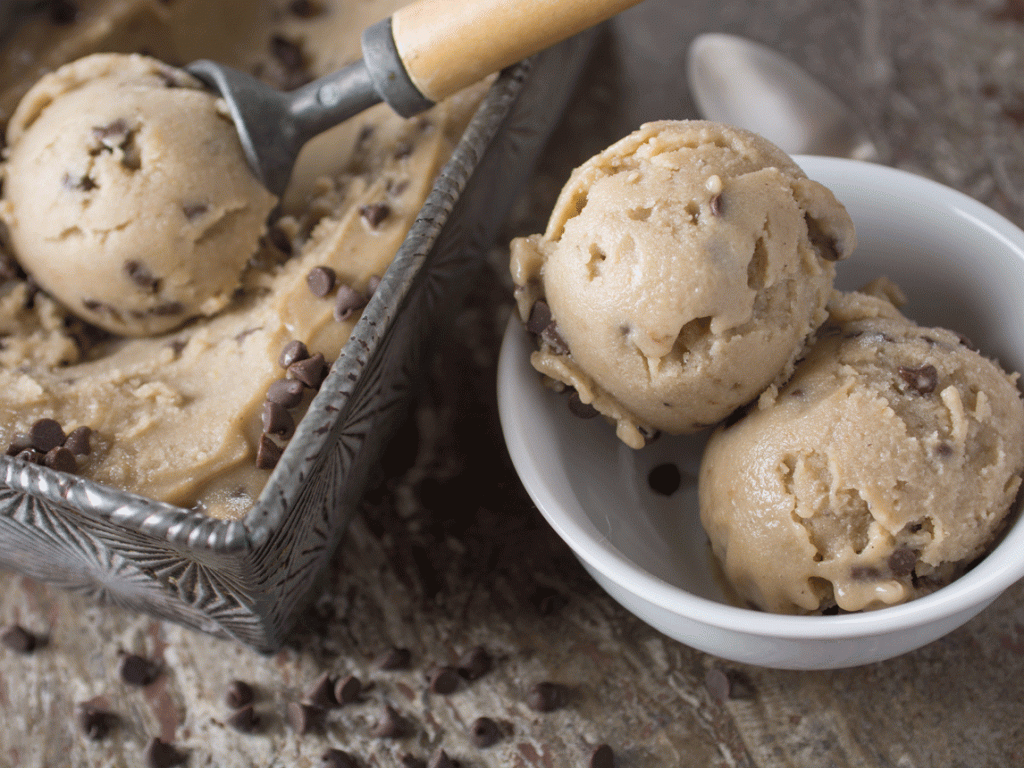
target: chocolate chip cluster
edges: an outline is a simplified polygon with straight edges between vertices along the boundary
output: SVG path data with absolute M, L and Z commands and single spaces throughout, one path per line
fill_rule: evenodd
M 274 438 L 287 442 L 295 432 L 296 420 L 290 411 L 301 404 L 306 390 L 318 390 L 329 372 L 329 365 L 321 352 L 311 354 L 305 344 L 298 340 L 292 340 L 285 345 L 279 357 L 279 364 L 286 372 L 286 376 L 276 381 L 268 388 L 262 414 L 263 429 L 257 450 L 256 464 L 259 469 L 273 469 L 282 454 L 283 448 Z
M 313 295 L 319 298 L 325 298 L 335 292 L 335 301 L 333 314 L 335 319 L 340 322 L 350 319 L 355 313 L 366 305 L 380 284 L 380 276 L 370 275 L 365 292 L 360 291 L 349 285 L 338 282 L 335 270 L 328 266 L 321 265 L 313 268 L 307 275 L 307 284 Z
M 78 468 L 78 457 L 90 454 L 91 429 L 86 426 L 80 426 L 66 434 L 60 423 L 51 418 L 41 418 L 32 425 L 27 433 L 15 433 L 6 450 L 6 455 L 25 461 L 46 466 L 61 472 L 74 473 Z

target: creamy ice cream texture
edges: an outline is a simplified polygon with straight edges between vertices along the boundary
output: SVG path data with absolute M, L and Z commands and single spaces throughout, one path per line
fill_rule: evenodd
M 4 170 L 4 197 L 0 210 L 19 262 L 38 284 L 78 316 L 115 334 L 141 336 L 168 331 L 197 316 L 212 316 L 229 304 L 265 229 L 267 217 L 277 200 L 249 172 L 234 126 L 222 110 L 219 99 L 188 74 L 145 56 L 97 53 L 73 62 L 42 78 L 21 101 L 7 128 L 8 155 Z
M 856 247 L 852 221 L 828 189 L 808 179 L 787 155 L 755 133 L 705 121 L 665 121 L 645 125 L 577 168 L 560 194 L 545 232 L 512 243 L 512 269 L 520 315 L 540 337 L 540 348 L 531 358 L 533 366 L 551 380 L 575 389 L 580 399 L 615 422 L 620 439 L 637 449 L 655 432 L 686 433 L 713 424 L 788 374 L 807 337 L 825 318 L 824 306 L 832 288 L 835 261 L 846 257 Z
M 782 390 L 769 389 L 747 415 L 713 434 L 705 450 L 699 481 L 701 519 L 726 577 L 741 599 L 771 612 L 793 613 L 870 609 L 900 603 L 930 592 L 956 578 L 993 544 L 1017 495 L 1024 458 L 1024 409 L 1015 379 L 947 329 L 921 327 L 905 317 L 885 297 L 856 293 L 835 296 L 829 321 Z

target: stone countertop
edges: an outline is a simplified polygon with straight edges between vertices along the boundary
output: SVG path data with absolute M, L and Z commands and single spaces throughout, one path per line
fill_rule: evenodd
M 498 247 L 489 279 L 481 281 L 441 350 L 424 396 L 383 461 L 387 479 L 368 498 L 338 552 L 322 594 L 304 615 L 286 648 L 270 657 L 172 625 L 120 611 L 9 573 L 0 573 L 0 625 L 21 624 L 46 641 L 30 655 L 0 647 L 0 766 L 136 766 L 153 735 L 173 743 L 191 766 L 319 766 L 327 748 L 346 750 L 360 766 L 412 766 L 442 748 L 462 766 L 587 766 L 597 744 L 609 744 L 617 766 L 842 767 L 1008 766 L 1024 764 L 1024 584 L 1018 582 L 975 619 L 937 642 L 892 661 L 833 672 L 787 672 L 731 664 L 670 641 L 627 613 L 598 588 L 532 506 L 511 470 L 496 421 L 494 375 L 499 337 L 510 308 L 505 249 Z M 964 190 L 1024 226 L 1024 4 L 1019 0 L 864 0 L 855 4 L 808 0 L 764 2 L 651 0 L 616 19 L 504 238 L 542 229 L 555 195 L 572 167 L 646 120 L 697 116 L 684 84 L 685 52 L 694 34 L 707 30 L 735 32 L 766 42 L 805 66 L 861 113 L 888 162 Z M 328 711 L 326 719 L 301 736 L 288 722 L 286 710 L 324 672 L 338 680 L 352 674 L 362 682 L 359 700 Z M 440 666 L 453 666 L 473 646 L 483 646 L 493 662 L 489 671 L 446 694 L 431 690 L 431 674 Z M 258 728 L 246 734 L 228 725 L 224 694 L 232 678 L 253 684 Z M 75 720 L 74 706 L 87 700 L 116 714 L 106 738 L 85 739 Z M 156 660 L 159 674 L 147 686 L 129 686 L 117 673 L 125 652 Z M 541 680 L 563 685 L 565 706 L 543 714 L 528 706 L 528 689 Z M 387 704 L 401 714 L 406 730 L 396 739 L 374 734 Z M 392 646 L 410 650 L 409 668 L 383 671 L 373 660 Z M 480 716 L 496 722 L 498 741 L 489 747 L 474 746 L 471 725 Z

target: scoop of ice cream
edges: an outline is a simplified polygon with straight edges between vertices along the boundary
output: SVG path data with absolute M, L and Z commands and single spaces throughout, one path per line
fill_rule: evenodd
M 782 391 L 769 390 L 748 415 L 714 433 L 706 449 L 699 475 L 700 514 L 725 577 L 742 599 L 771 612 L 793 613 L 870 609 L 908 601 L 950 582 L 986 551 L 1000 530 L 1017 494 L 1024 460 L 1024 407 L 1015 380 L 948 330 L 916 326 L 883 299 L 856 293 L 838 296 L 831 306 L 832 316 Z
M 277 200 L 250 173 L 233 125 L 221 108 L 219 99 L 185 72 L 140 55 L 95 54 L 71 63 L 42 78 L 23 98 L 9 123 L 0 216 L 6 224 L 18 261 L 36 282 L 80 317 L 120 335 L 147 335 L 166 331 L 195 316 L 215 314 L 228 304 Z
M 762 138 L 745 130 L 703 121 L 665 121 L 645 125 L 577 168 L 559 196 L 545 233 L 512 242 L 512 268 L 520 315 L 541 338 L 540 350 L 531 357 L 534 367 L 551 379 L 577 389 L 579 398 L 616 422 L 619 438 L 636 448 L 657 430 L 683 434 L 717 422 L 782 376 L 787 376 L 808 335 L 826 318 L 824 308 L 834 280 L 834 261 L 844 258 L 855 248 L 855 230 L 845 209 L 826 188 L 810 180 L 786 154 Z

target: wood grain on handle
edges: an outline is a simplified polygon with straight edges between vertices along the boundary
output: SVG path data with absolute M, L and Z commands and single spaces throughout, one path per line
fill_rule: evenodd
M 424 96 L 437 101 L 497 70 L 521 60 L 637 4 L 641 0 L 420 0 L 392 15 L 392 29 L 396 47 L 411 79 Z

